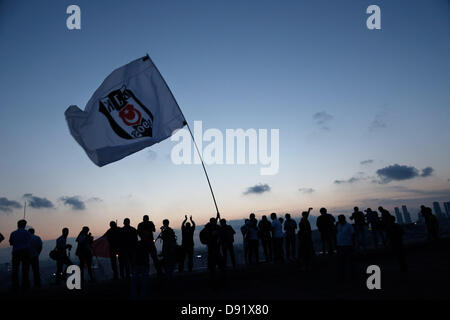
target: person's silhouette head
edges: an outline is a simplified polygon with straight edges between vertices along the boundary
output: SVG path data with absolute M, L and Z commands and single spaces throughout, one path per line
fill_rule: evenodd
M 129 226 L 130 224 L 130 219 L 129 218 L 125 218 L 123 222 L 124 226 Z
M 17 224 L 18 229 L 24 229 L 26 227 L 27 221 L 23 219 L 22 219 L 18 221 Z
M 143 221 L 145 222 L 149 221 L 149 216 L 148 215 L 144 215 L 143 217 Z
M 271 217 L 272 220 L 276 220 L 277 218 L 277 217 L 276 213 L 271 213 L 270 217 Z
M 211 225 L 217 225 L 217 221 L 216 218 L 210 218 L 209 222 L 210 222 Z
M 164 219 L 163 221 L 163 225 L 164 227 L 168 227 L 169 225 L 169 220 L 168 219 Z
M 31 234 L 34 235 L 35 233 L 35 232 L 34 228 L 31 228 L 27 231 Z
M 87 234 L 89 231 L 90 230 L 89 227 L 85 226 L 83 227 L 81 232 Z
M 354 212 L 359 212 L 359 208 L 355 206 L 354 208 Z
M 365 211 L 368 213 L 372 213 L 372 212 L 371 208 L 367 208 Z
M 267 216 L 265 215 L 262 216 L 262 221 L 267 221 Z
M 378 212 L 379 210 L 382 214 L 385 210 L 382 206 L 379 206 L 378 208 Z
M 321 215 L 323 215 L 327 213 L 327 209 L 325 208 L 321 208 L 319 211 Z
M 291 215 L 288 213 L 286 213 L 285 216 L 286 220 L 290 220 L 291 219 Z
M 340 224 L 344 224 L 346 223 L 346 219 L 345 215 L 342 214 L 338 216 L 338 221 Z
M 221 219 L 220 221 L 220 225 L 223 226 L 227 225 L 226 224 L 226 219 Z
M 114 221 L 110 221 L 110 224 L 109 224 L 111 228 L 116 228 L 117 226 L 116 222 Z
M 191 224 L 188 222 L 185 224 L 187 228 L 191 227 Z
M 69 229 L 65 227 L 65 228 L 62 229 L 62 235 L 65 237 L 67 237 L 69 233 Z
M 255 218 L 255 214 L 253 213 L 252 212 L 249 216 L 250 220 L 254 220 Z
M 302 217 L 307 218 L 309 215 L 309 211 L 303 211 L 302 213 Z

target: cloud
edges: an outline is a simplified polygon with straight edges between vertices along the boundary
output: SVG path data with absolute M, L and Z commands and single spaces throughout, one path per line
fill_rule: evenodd
M 371 159 L 367 159 L 369 160 L 364 160 L 359 163 L 362 165 L 364 165 L 371 164 L 375 161 Z
M 28 193 L 23 195 L 23 196 L 27 201 L 27 205 L 28 205 L 33 208 L 37 209 L 46 208 L 54 208 L 54 204 L 49 200 L 47 198 L 43 198 L 35 196 L 34 197 L 31 193 Z
M 299 188 L 299 191 L 304 194 L 310 194 L 314 192 L 315 192 L 315 190 L 311 188 Z
M 421 177 L 426 177 L 431 176 L 434 170 L 432 167 L 427 167 L 423 169 L 421 175 Z
M 97 197 L 92 197 L 88 199 L 87 198 L 86 202 L 103 202 L 103 200 L 101 198 Z
M 22 205 L 18 202 L 13 200 L 9 200 L 5 197 L 0 197 L 0 211 L 4 212 L 9 213 L 13 211 L 13 209 L 18 209 L 22 208 Z
M 271 189 L 269 185 L 267 184 L 259 184 L 248 188 L 244 193 L 244 195 L 253 194 L 261 194 L 265 192 L 269 192 Z
M 81 200 L 79 196 L 70 196 L 72 197 L 66 196 L 64 196 L 59 198 L 59 200 L 63 202 L 64 205 L 69 206 L 70 206 L 72 210 L 75 210 L 80 211 L 85 210 L 86 207 L 84 202 Z
M 386 118 L 387 114 L 384 112 L 383 112 L 375 115 L 375 117 L 372 121 L 369 126 L 369 130 L 372 131 L 374 131 L 378 129 L 382 129 L 387 127 Z
M 412 179 L 420 176 L 423 177 L 428 177 L 433 173 L 434 169 L 430 167 L 426 167 L 421 172 L 413 166 L 395 164 L 377 170 L 376 172 L 380 180 L 375 182 L 385 184 L 383 183 L 388 183 L 392 181 L 399 181 Z
M 313 115 L 313 118 L 317 125 L 318 125 L 324 130 L 328 130 L 330 129 L 328 125 L 329 123 L 334 117 L 326 112 L 327 111 L 320 111 L 322 112 L 318 112 Z
M 352 177 L 346 180 L 335 180 L 334 183 L 337 184 L 351 184 L 359 181 L 363 179 L 359 177 Z

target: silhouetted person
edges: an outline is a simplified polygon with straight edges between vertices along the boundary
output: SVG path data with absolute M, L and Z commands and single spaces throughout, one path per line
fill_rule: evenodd
M 356 249 L 361 251 L 364 252 L 366 251 L 366 226 L 365 217 L 364 213 L 360 211 L 358 207 L 354 207 L 354 211 L 350 217 L 351 218 L 349 219 L 354 221 L 354 227 L 356 239 Z
M 395 223 L 395 216 L 390 217 L 391 220 L 387 227 L 387 238 L 390 244 L 394 255 L 398 259 L 401 271 L 407 271 L 407 265 L 405 259 L 404 253 L 403 238 L 404 232 L 401 226 Z
M 120 242 L 119 255 L 120 261 L 124 267 L 124 275 L 126 279 L 129 279 L 131 274 L 131 266 L 134 256 L 138 239 L 137 231 L 134 227 L 130 226 L 130 218 L 125 218 L 123 222 L 124 226 L 121 228 L 120 237 Z
M 41 285 L 40 273 L 39 262 L 39 256 L 42 250 L 43 244 L 41 239 L 39 236 L 35 235 L 35 231 L 32 227 L 27 231 L 31 234 L 30 247 L 30 263 L 33 274 L 33 283 L 34 287 L 40 287 Z
M 379 227 L 380 230 L 383 235 L 384 239 L 386 239 L 386 235 L 387 227 L 391 220 L 391 215 L 388 210 L 384 209 L 381 205 L 377 208 L 381 215 Z
M 245 264 L 247 264 L 249 263 L 248 254 L 248 225 L 249 219 L 245 219 L 244 221 L 244 225 L 240 228 L 242 234 L 243 240 L 244 256 Z
M 284 260 L 283 255 L 283 237 L 284 235 L 282 230 L 282 226 L 279 219 L 277 219 L 277 217 L 276 213 L 271 213 L 272 225 L 272 237 L 273 245 L 274 261 L 277 262 L 281 262 Z
M 339 275 L 341 280 L 346 279 L 346 273 L 349 272 L 352 278 L 354 274 L 353 265 L 353 258 L 354 236 L 354 228 L 350 224 L 346 222 L 346 217 L 342 214 L 338 216 L 337 231 L 337 249 L 338 255 Z
M 317 219 L 316 224 L 318 231 L 320 232 L 322 245 L 322 252 L 324 255 L 327 251 L 329 255 L 332 255 L 334 250 L 335 236 L 335 219 L 332 215 L 327 213 L 327 208 L 320 208 L 320 215 Z
M 0 233 L 0 243 L 5 239 L 3 235 Z
M 161 266 L 160 266 L 155 243 L 154 238 L 155 226 L 153 222 L 149 220 L 149 216 L 144 214 L 142 222 L 138 224 L 137 232 L 144 245 L 147 245 L 154 265 L 158 275 L 162 274 Z
M 421 208 L 421 214 L 423 215 L 425 223 L 427 230 L 428 240 L 437 240 L 439 237 L 439 224 L 438 220 L 435 215 L 433 215 L 431 208 L 427 207 L 426 207 L 422 205 Z
M 286 212 L 285 217 L 284 227 L 285 235 L 285 242 L 286 258 L 289 259 L 295 259 L 296 253 L 296 235 L 297 223 L 292 219 L 290 214 Z
M 310 224 L 308 220 L 309 214 L 312 209 L 313 208 L 309 208 L 308 211 L 302 211 L 302 217 L 299 223 L 298 240 L 299 238 L 299 251 L 298 249 L 299 257 L 299 261 L 301 265 L 306 269 L 304 270 L 310 270 L 312 257 L 314 256 L 314 251 L 312 237 L 312 232 Z
M 84 268 L 86 265 L 88 272 L 91 283 L 94 279 L 92 268 L 92 257 L 93 259 L 92 248 L 93 238 L 87 226 L 84 226 L 80 232 L 76 239 L 77 244 L 76 254 L 79 259 L 79 265 L 81 273 L 81 279 L 83 282 L 84 276 Z
M 380 219 L 377 211 L 372 211 L 370 207 L 365 210 L 366 214 L 366 219 L 371 229 L 372 236 L 375 249 L 376 248 L 378 248 L 379 240 L 380 237 L 384 246 L 385 244 L 385 239 L 380 226 Z
M 66 271 L 67 267 L 73 264 L 69 257 L 68 258 L 67 249 L 70 252 L 72 248 L 72 245 L 66 243 L 69 232 L 69 228 L 63 228 L 61 236 L 57 238 L 56 243 L 56 247 L 55 249 L 57 254 L 56 259 L 57 266 L 56 277 L 56 283 L 58 283 L 61 279 L 66 277 Z M 63 271 L 63 266 L 66 266 L 64 270 Z
M 108 242 L 109 246 L 109 251 L 111 267 L 113 272 L 113 280 L 117 280 L 119 277 L 117 265 L 118 256 L 119 258 L 120 275 L 123 279 L 124 275 L 124 270 L 123 266 L 120 262 L 119 252 L 120 244 L 120 229 L 114 221 L 111 221 L 109 225 L 110 225 L 110 229 L 104 234 Z
M 169 227 L 169 220 L 164 218 L 163 222 L 163 226 L 160 228 L 161 232 L 158 238 L 161 238 L 163 242 L 161 254 L 163 258 L 163 264 L 165 272 L 169 279 L 171 279 L 174 270 L 176 265 L 177 260 L 176 249 L 176 236 L 172 228 Z
M 182 240 L 183 260 L 183 264 L 181 270 L 182 272 L 184 269 L 184 260 L 187 256 L 188 266 L 188 270 L 191 272 L 193 268 L 194 243 L 195 223 L 190 215 L 190 222 L 187 222 L 187 215 L 185 215 L 185 218 L 182 224 L 181 230 L 182 232 Z
M 17 225 L 18 229 L 10 234 L 9 242 L 12 247 L 12 286 L 14 290 L 19 289 L 19 271 L 21 265 L 22 267 L 22 289 L 29 289 L 29 276 L 30 254 L 30 247 L 31 235 L 25 228 L 27 223 L 26 220 L 18 220 Z
M 268 220 L 266 215 L 263 215 L 262 218 L 258 224 L 259 234 L 259 235 L 263 249 L 266 261 L 267 262 L 273 261 L 272 260 L 272 238 L 271 233 L 272 229 L 272 225 Z
M 207 241 L 208 255 L 208 268 L 210 272 L 211 278 L 214 284 L 216 269 L 217 265 L 223 272 L 224 268 L 223 257 L 221 257 L 219 240 L 220 228 L 217 224 L 217 220 L 220 219 L 219 214 L 216 218 L 211 218 L 209 222 L 205 225 L 204 233 L 205 233 L 205 237 Z
M 226 219 L 222 219 L 220 220 L 219 243 L 222 251 L 223 261 L 226 267 L 228 253 L 230 257 L 233 268 L 236 268 L 236 264 L 234 250 L 234 236 L 236 232 L 235 231 L 231 226 L 226 223 Z
M 249 264 L 258 263 L 259 261 L 259 248 L 258 229 L 257 224 L 258 222 L 256 218 L 254 213 L 251 213 L 249 217 L 247 233 Z
M 132 266 L 131 289 L 131 299 L 134 300 L 139 298 L 144 299 L 148 297 L 149 278 L 150 264 L 150 259 L 149 257 L 150 253 L 148 244 L 141 240 L 136 243 L 135 254 L 133 255 Z

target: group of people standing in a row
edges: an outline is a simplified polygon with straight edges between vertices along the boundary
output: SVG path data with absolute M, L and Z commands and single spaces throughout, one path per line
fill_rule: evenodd
M 164 219 L 159 236 L 154 238 L 156 229 L 154 224 L 146 214 L 136 228 L 132 227 L 128 218 L 124 219 L 122 227 L 118 227 L 116 222 L 110 221 L 110 227 L 104 235 L 108 243 L 113 279 L 131 279 L 135 290 L 145 291 L 147 287 L 142 285 L 148 279 L 150 268 L 150 256 L 158 275 L 165 274 L 170 279 L 177 265 L 179 271 L 183 271 L 186 261 L 190 272 L 193 267 L 195 222 L 186 215 L 181 227 L 182 238 L 180 246 L 174 231 L 169 225 L 169 220 Z M 365 214 L 356 207 L 350 217 L 354 225 L 349 224 L 345 215 L 338 215 L 337 223 L 334 216 L 328 213 L 326 208 L 321 208 L 316 224 L 322 242 L 322 254 L 332 255 L 337 253 L 341 275 L 345 276 L 346 270 L 352 268 L 352 256 L 355 249 L 361 252 L 365 252 L 367 235 L 370 226 L 374 247 L 378 248 L 381 243 L 385 247 L 389 246 L 398 258 L 402 270 L 407 270 L 403 252 L 403 231 L 389 211 L 380 206 L 378 209 L 381 214 L 368 208 Z M 266 262 L 282 262 L 286 260 L 298 260 L 304 269 L 310 269 L 312 259 L 315 254 L 312 236 L 312 230 L 308 217 L 311 209 L 302 212 L 299 224 L 287 212 L 284 219 L 271 212 L 270 220 L 264 215 L 259 222 L 253 212 L 241 227 L 246 265 L 259 263 L 259 249 L 261 244 Z M 32 228 L 26 230 L 26 220 L 20 220 L 17 225 L 18 229 L 11 233 L 9 242 L 13 246 L 12 259 L 12 278 L 13 288 L 19 288 L 19 268 L 22 264 L 22 287 L 29 287 L 29 268 L 32 267 L 35 287 L 40 287 L 39 256 L 42 250 L 42 240 L 37 236 Z M 206 245 L 208 250 L 208 267 L 213 277 L 217 268 L 225 270 L 229 255 L 233 268 L 237 267 L 234 249 L 234 241 L 235 231 L 218 213 L 216 218 L 212 218 L 199 233 L 200 242 Z M 77 244 L 76 255 L 78 256 L 82 279 L 84 274 L 83 270 L 86 266 L 91 281 L 95 281 L 92 270 L 93 248 L 94 239 L 87 227 L 83 227 L 76 239 Z M 57 263 L 56 283 L 66 276 L 63 268 L 73 264 L 70 258 L 71 245 L 67 243 L 69 228 L 62 228 L 62 234 L 56 241 L 56 248 L 50 252 L 50 256 Z M 427 228 L 429 239 L 438 239 L 438 221 L 429 207 L 422 206 L 421 211 Z M 155 241 L 162 239 L 162 250 L 158 256 Z

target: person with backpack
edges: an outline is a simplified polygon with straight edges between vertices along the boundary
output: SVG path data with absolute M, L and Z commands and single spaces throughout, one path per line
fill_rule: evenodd
M 54 250 L 50 253 L 50 257 L 56 261 L 57 268 L 56 275 L 56 284 L 58 284 L 61 279 L 65 278 L 66 274 L 66 270 L 68 266 L 73 264 L 68 255 L 66 251 L 69 251 L 69 256 L 73 245 L 66 243 L 69 232 L 69 228 L 63 228 L 61 236 L 57 238 L 56 242 L 56 246 Z M 66 268 L 63 270 L 65 264 Z
M 94 282 L 94 278 L 92 268 L 92 260 L 93 256 L 92 251 L 92 244 L 94 239 L 89 231 L 89 227 L 84 226 L 76 239 L 77 244 L 76 254 L 79 259 L 79 264 L 81 275 L 81 280 L 83 283 L 84 275 L 84 268 L 86 265 L 89 274 L 90 282 Z

